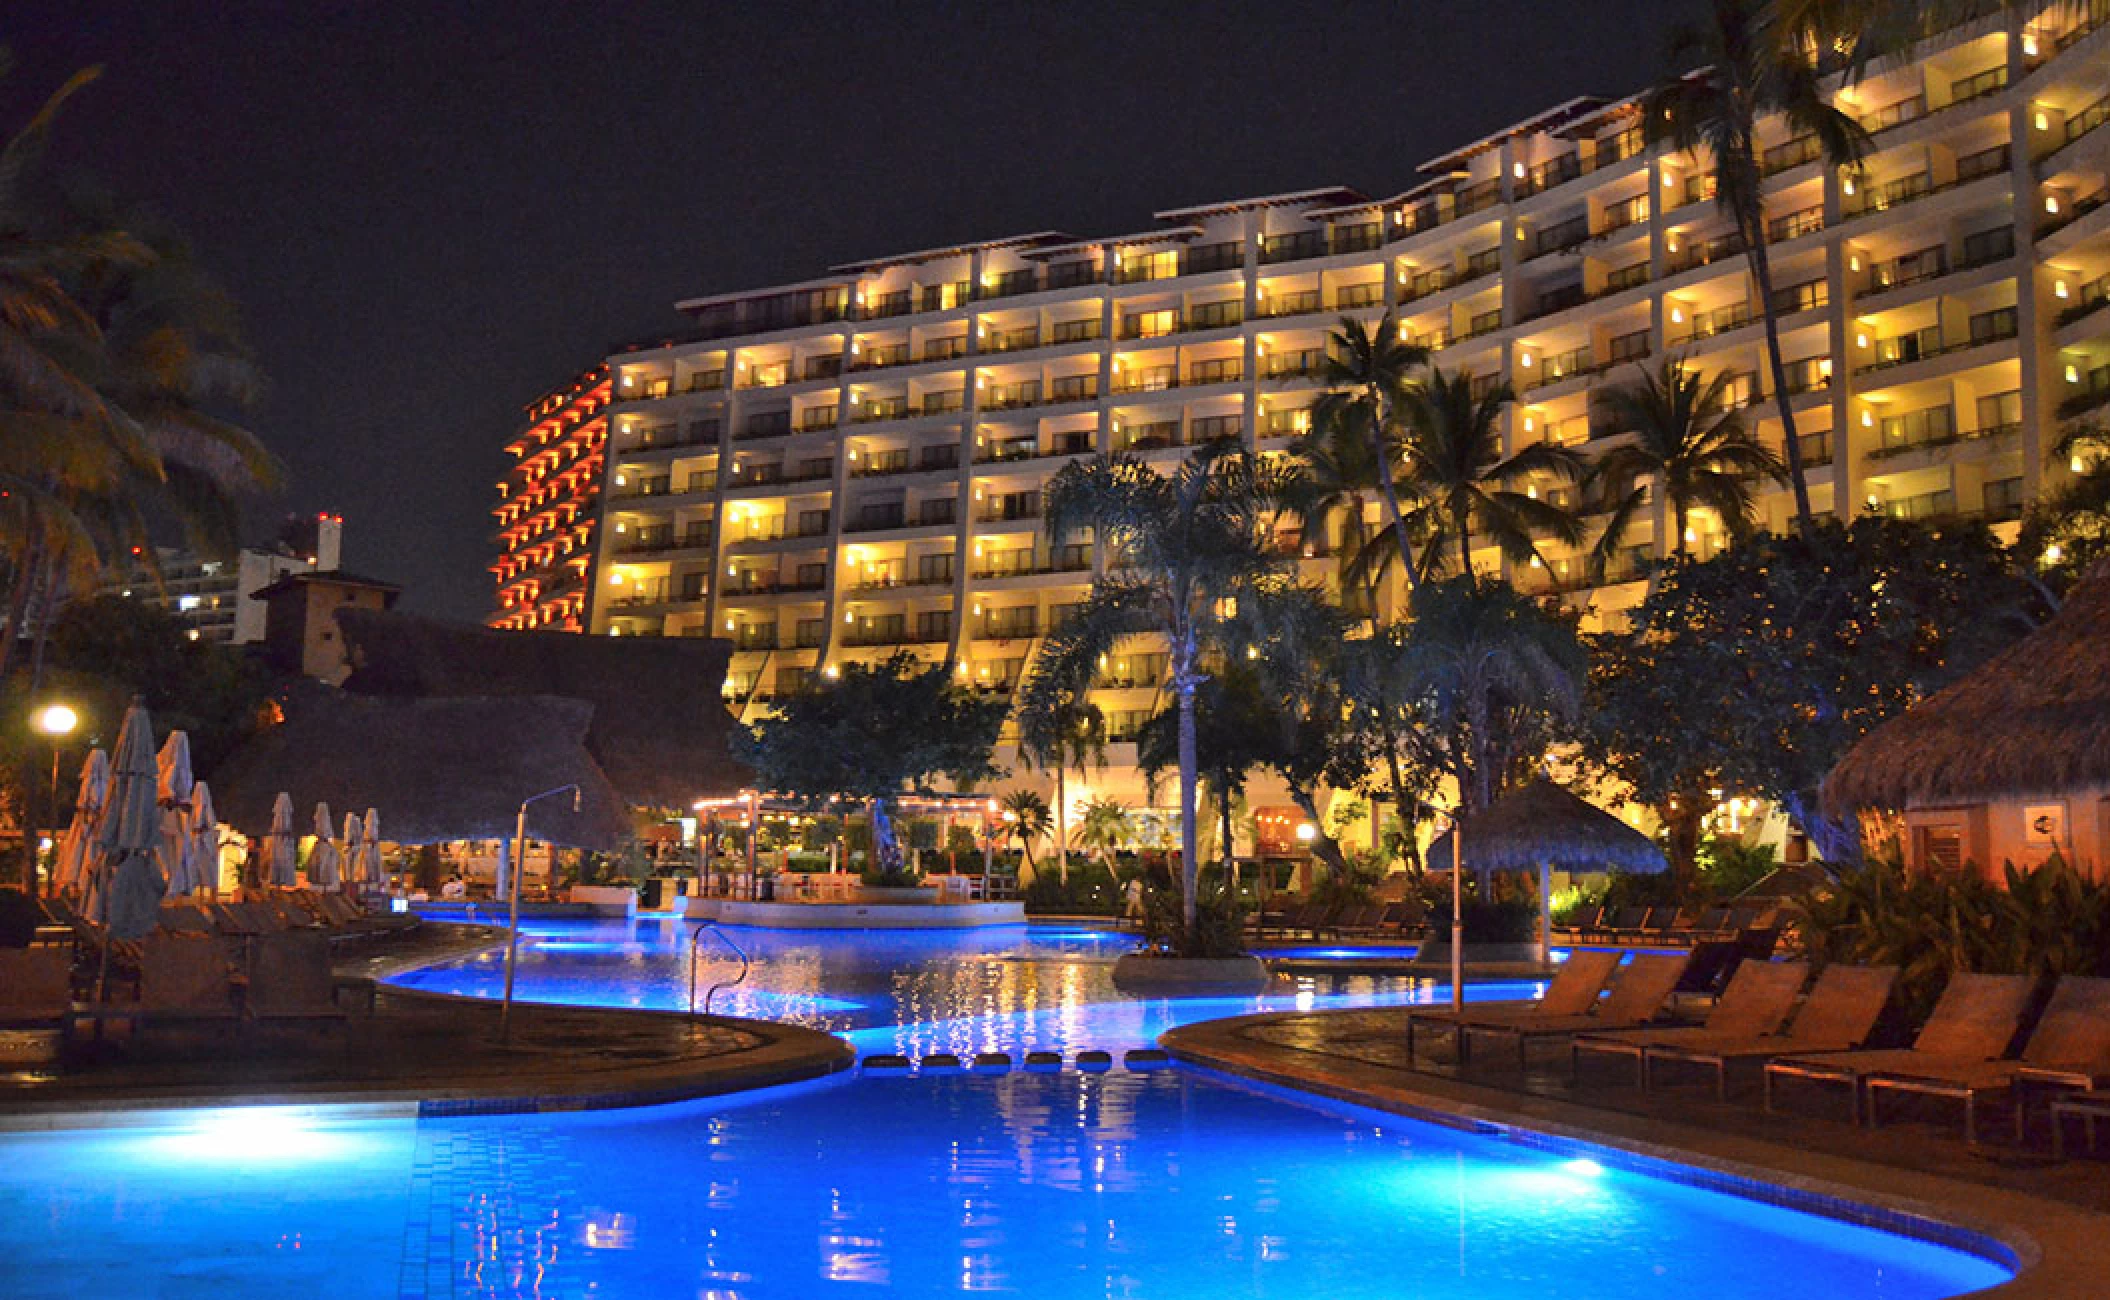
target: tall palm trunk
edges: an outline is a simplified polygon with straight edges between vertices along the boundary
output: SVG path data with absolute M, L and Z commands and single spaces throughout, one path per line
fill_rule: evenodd
M 1178 700 L 1178 753 L 1180 774 L 1181 826 L 1182 856 L 1180 866 L 1182 916 L 1188 944 L 1193 945 L 1198 928 L 1197 873 L 1198 838 L 1196 825 L 1198 772 L 1195 703 L 1197 680 L 1189 665 L 1179 670 L 1175 683 Z
M 1067 833 L 1066 766 L 1058 760 L 1056 776 L 1056 805 L 1053 824 L 1055 837 L 1059 879 L 1066 885 L 1067 881 Z
M 1470 578 L 1473 574 L 1471 559 L 1470 509 L 1462 505 L 1454 508 L 1453 512 L 1458 536 L 1458 542 L 1461 565 L 1461 575 Z
M 1375 475 L 1399 549 L 1400 561 L 1406 573 L 1410 592 L 1419 592 L 1420 577 L 1413 563 L 1410 539 L 1394 483 L 1392 466 L 1385 447 L 1382 396 L 1373 390 L 1369 396 L 1372 406 L 1371 438 Z M 1373 620 L 1377 614 L 1373 605 Z
M 1764 237 L 1762 212 L 1738 214 L 1747 245 L 1747 255 L 1760 300 L 1770 370 L 1777 409 L 1783 430 L 1784 453 L 1795 499 L 1798 528 L 1806 534 L 1814 523 L 1807 478 L 1792 408 L 1792 396 L 1788 391 L 1775 304 L 1769 253 Z
M 33 536 L 25 546 L 16 570 L 4 637 L 0 635 L 0 682 L 4 680 L 11 666 L 15 650 L 21 636 L 36 583 L 36 575 L 42 566 L 42 546 Z

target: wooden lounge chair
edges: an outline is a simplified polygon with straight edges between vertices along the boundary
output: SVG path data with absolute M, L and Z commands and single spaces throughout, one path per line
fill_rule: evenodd
M 1963 1101 L 1966 1140 L 1976 1142 L 1976 1107 L 1980 1099 L 1993 1096 L 2019 1096 L 2018 1088 L 2034 1082 L 2051 1087 L 2094 1089 L 2110 1083 L 2110 978 L 2069 976 L 2061 979 L 2018 1060 L 1923 1060 L 1908 1071 L 1880 1071 L 1864 1081 L 1867 1123 L 1878 1123 L 1877 1098 L 1882 1089 L 1953 1098 Z M 2018 1099 L 2012 1107 L 2017 1142 L 2024 1137 L 2025 1108 Z
M 1542 1038 L 1571 1036 L 1587 1032 L 1641 1027 L 1656 1019 L 1663 1012 L 1690 958 L 1687 952 L 1645 952 L 1636 955 L 1617 971 L 1603 1000 L 1581 1013 L 1563 1016 L 1551 1015 L 1476 1023 L 1465 1021 L 1459 1024 L 1460 1060 L 1466 1060 L 1468 1036 L 1476 1032 L 1510 1036 L 1516 1040 L 1519 1068 L 1526 1064 L 1529 1044 Z
M 221 944 L 212 937 L 156 931 L 148 934 L 141 946 L 137 1001 L 113 1001 L 74 1010 L 77 1018 L 99 1021 L 118 1020 L 132 1022 L 135 1034 L 156 1026 L 222 1022 L 233 1025 L 238 1017 L 234 977 Z
M 1847 1085 L 1856 1123 L 1862 1118 L 1865 1080 L 1878 1073 L 1923 1074 L 1959 1064 L 1982 1064 L 2006 1056 L 2038 982 L 2034 976 L 1957 973 L 1953 975 L 1911 1048 L 1840 1051 L 1780 1057 L 1765 1064 L 1764 1103 L 1770 1113 L 1775 1078 L 1797 1078 L 1815 1082 Z
M 319 931 L 307 930 L 266 934 L 255 940 L 251 950 L 247 1010 L 250 1019 L 257 1022 L 342 1021 L 345 1015 L 335 1002 L 335 982 L 331 968 L 328 937 Z
M 1408 1057 L 1412 1059 L 1416 1027 L 1451 1028 L 1458 1036 L 1461 1061 L 1468 1050 L 1463 1034 L 1466 1025 L 1531 1018 L 1562 1018 L 1585 1012 L 1595 1004 L 1620 962 L 1620 954 L 1602 949 L 1573 952 L 1557 971 L 1540 999 L 1483 1003 L 1453 1011 L 1450 1007 L 1409 1009 L 1406 1020 Z
M 1646 1047 L 1642 1071 L 1643 1088 L 1651 1088 L 1662 1065 L 1681 1061 L 1709 1066 L 1715 1071 L 1717 1096 L 1725 1095 L 1728 1067 L 1739 1061 L 1768 1059 L 1788 1054 L 1851 1048 L 1866 1042 L 1888 1001 L 1898 973 L 1894 967 L 1868 967 L 1834 964 L 1823 969 L 1809 995 L 1782 1031 L 1741 1036 L 1659 1040 Z
M 19 1029 L 54 1026 L 65 1029 L 71 1008 L 70 954 L 66 948 L 52 943 L 21 948 L 0 948 L 0 1027 Z
M 1615 911 L 1605 925 L 1604 938 L 1609 942 L 1626 943 L 1638 936 L 1649 915 L 1650 909 L 1643 907 L 1626 907 Z
M 1806 962 L 1747 961 L 1740 964 L 1702 1026 L 1646 1028 L 1581 1034 L 1571 1041 L 1571 1073 L 1579 1071 L 1581 1055 L 1588 1053 L 1632 1057 L 1638 1085 L 1647 1086 L 1647 1050 L 1662 1045 L 1702 1046 L 1717 1041 L 1738 1041 L 1777 1032 L 1790 1016 L 1811 969 Z M 1718 1077 L 1718 1098 L 1725 1091 L 1725 1077 Z

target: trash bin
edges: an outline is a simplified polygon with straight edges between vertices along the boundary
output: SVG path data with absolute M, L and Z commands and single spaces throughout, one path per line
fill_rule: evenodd
M 770 902 L 775 900 L 776 888 L 776 880 L 774 876 L 764 876 L 758 881 L 759 895 L 759 901 Z

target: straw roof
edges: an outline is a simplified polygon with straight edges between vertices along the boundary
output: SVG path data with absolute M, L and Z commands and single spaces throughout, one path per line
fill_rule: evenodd
M 1646 836 L 1547 779 L 1541 778 L 1501 796 L 1465 823 L 1465 866 L 1470 871 L 1534 870 L 1543 865 L 1564 870 L 1613 868 L 1650 874 L 1667 868 L 1663 852 Z M 1448 870 L 1451 860 L 1450 832 L 1444 832 L 1423 857 L 1431 869 Z
M 1900 808 L 1945 803 L 1972 803 L 2110 785 L 2110 560 L 2099 562 L 2071 589 L 2061 609 L 2043 626 L 1968 675 L 1864 736 L 1834 768 L 1823 786 L 1824 803 L 1836 814 L 1859 808 Z
M 567 798 L 544 800 L 529 809 L 530 838 L 571 847 L 610 850 L 629 829 L 623 804 L 584 745 L 592 710 L 583 701 L 548 697 L 393 699 L 356 696 L 318 685 L 302 685 L 282 700 L 285 720 L 254 737 L 212 773 L 220 820 L 255 838 L 270 830 L 275 796 L 285 790 L 299 809 L 326 802 L 334 808 L 378 808 L 385 839 L 402 845 L 511 837 L 521 799 L 577 781 L 582 789 L 578 814 Z
M 586 746 L 623 800 L 631 805 L 685 809 L 698 797 L 731 794 L 751 783 L 751 773 L 731 756 L 730 735 L 734 722 L 720 694 L 732 651 L 729 642 L 708 638 L 598 637 L 543 631 L 497 631 L 383 610 L 343 608 L 335 612 L 353 670 L 343 687 L 354 694 L 405 697 L 558 695 L 592 704 Z

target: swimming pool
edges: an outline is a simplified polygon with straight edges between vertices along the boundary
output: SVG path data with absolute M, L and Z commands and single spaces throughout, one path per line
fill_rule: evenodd
M 1447 995 L 1447 986 L 1430 980 L 1388 975 L 1298 975 L 1277 994 L 1237 997 L 1133 998 L 1113 988 L 1112 963 L 1137 942 L 1131 934 L 1074 925 L 1037 923 L 958 930 L 793 930 L 723 927 L 753 961 L 747 982 L 715 996 L 714 1012 L 790 1022 L 842 1035 L 862 1053 L 948 1053 L 1119 1050 L 1152 1045 L 1163 1030 L 1196 1021 L 1269 1010 L 1428 1002 Z M 644 919 L 523 921 L 515 996 L 531 1001 L 676 1010 L 688 1007 L 690 924 Z M 487 953 L 399 975 L 392 982 L 406 987 L 485 997 L 498 997 L 503 983 L 503 954 Z M 699 977 L 703 988 L 739 973 L 727 949 L 706 935 Z M 1512 982 L 1471 985 L 1473 999 L 1532 996 L 1535 984 Z
M 0 1293 L 18 1300 L 116 1296 L 677 1297 L 754 1300 L 834 1294 L 923 1296 L 967 1291 L 1126 1300 L 1289 1296 L 1352 1300 L 1591 1300 L 1706 1295 L 1712 1300 L 1934 1299 L 1999 1283 L 2007 1269 L 1959 1250 L 1675 1183 L 1601 1162 L 1176 1070 L 1170 1072 L 844 1079 L 636 1111 L 446 1119 L 361 1119 L 334 1112 L 234 1111 L 164 1115 L 144 1128 L 0 1137 Z

